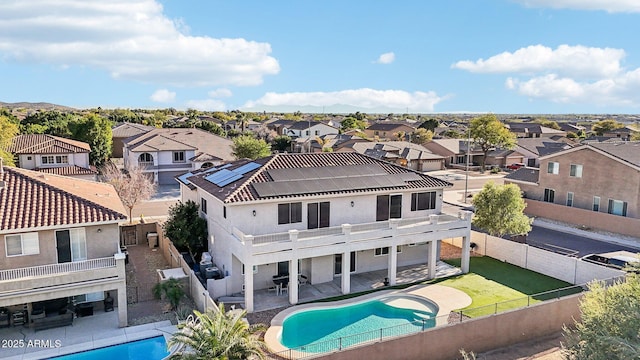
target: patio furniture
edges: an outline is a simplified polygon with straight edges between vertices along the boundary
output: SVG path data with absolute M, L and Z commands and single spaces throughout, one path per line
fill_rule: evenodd
M 283 295 L 285 293 L 289 294 L 288 293 L 289 286 L 288 288 L 289 283 L 284 283 L 283 285 L 282 283 L 280 290 L 280 294 Z
M 32 320 L 31 326 L 35 331 L 53 328 L 63 326 L 72 325 L 74 316 L 73 312 L 68 311 L 63 314 L 54 314 L 40 318 Z
M 299 285 L 306 285 L 308 282 L 308 277 L 304 275 L 299 275 L 298 281 Z

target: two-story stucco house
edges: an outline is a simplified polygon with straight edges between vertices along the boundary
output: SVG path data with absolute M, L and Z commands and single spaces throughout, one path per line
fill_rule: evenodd
M 117 308 L 118 322 L 122 327 L 127 325 L 127 313 L 125 255 L 121 253 L 119 245 L 119 222 L 126 220 L 126 211 L 114 189 L 111 185 L 9 167 L 0 168 L 0 308 L 9 309 L 13 319 L 29 322 L 30 327 L 40 322 L 54 321 L 59 312 L 47 313 L 52 309 L 46 304 L 57 304 L 60 311 L 74 306 L 102 308 L 104 299 L 111 298 Z
M 593 142 L 540 157 L 540 169 L 523 168 L 505 177 L 505 182 L 518 184 L 524 193 L 528 205 L 526 211 L 538 211 L 536 215 L 589 227 L 640 237 L 640 171 L 640 142 Z
M 197 128 L 164 128 L 162 129 L 155 129 L 129 138 L 123 141 L 124 149 L 123 153 L 125 166 L 138 166 L 143 168 L 145 172 L 153 175 L 154 182 L 161 185 L 170 184 L 175 184 L 175 176 L 203 167 L 209 167 L 234 159 L 231 148 L 232 141 Z
M 26 134 L 14 137 L 8 149 L 17 159 L 16 166 L 26 169 L 34 170 L 44 173 L 61 175 L 96 181 L 97 171 L 89 165 L 89 154 L 91 150 L 89 144 L 80 141 L 44 134 Z
M 293 277 L 288 288 L 289 303 L 295 304 L 299 302 L 296 274 L 304 275 L 305 280 L 314 285 L 333 282 L 334 277 L 340 277 L 341 293 L 351 293 L 350 275 L 386 269 L 388 284 L 396 284 L 397 267 L 416 264 L 427 265 L 429 278 L 435 275 L 441 239 L 463 237 L 462 272 L 468 272 L 470 243 L 470 214 L 464 212 L 456 216 L 441 214 L 443 189 L 452 184 L 415 171 L 358 153 L 294 153 L 275 155 L 253 161 L 243 160 L 180 177 L 183 201 L 192 200 L 200 204 L 201 215 L 207 219 L 210 235 L 209 248 L 215 264 L 228 275 L 228 292 L 233 293 L 244 291 L 245 308 L 250 312 L 254 310 L 254 291 L 266 289 L 273 285 L 274 276 Z

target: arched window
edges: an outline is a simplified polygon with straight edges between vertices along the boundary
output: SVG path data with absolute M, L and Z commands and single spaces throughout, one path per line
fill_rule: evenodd
M 206 169 L 212 167 L 213 167 L 213 163 L 209 162 L 204 162 L 206 163 L 203 163 L 201 167 L 202 169 Z
M 138 157 L 139 164 L 153 164 L 153 157 L 151 154 L 147 153 L 143 153 Z

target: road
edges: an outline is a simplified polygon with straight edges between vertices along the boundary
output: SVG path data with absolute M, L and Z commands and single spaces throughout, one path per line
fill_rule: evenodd
M 534 225 L 532 230 L 528 235 L 526 240 L 529 245 L 546 248 L 550 248 L 559 247 L 569 249 L 574 251 L 578 251 L 578 256 L 583 256 L 588 254 L 609 252 L 616 251 L 628 251 L 636 253 L 640 250 L 613 243 L 606 242 L 568 233 L 566 233 Z

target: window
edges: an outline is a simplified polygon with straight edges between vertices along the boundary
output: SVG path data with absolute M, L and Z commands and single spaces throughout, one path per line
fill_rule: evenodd
M 301 201 L 296 203 L 278 204 L 278 224 L 282 224 L 297 223 L 302 222 L 302 205 Z
M 206 199 L 202 198 L 201 199 L 200 210 L 205 214 L 207 214 L 207 203 Z
M 68 156 L 64 155 L 60 155 L 62 156 L 57 156 L 55 157 L 56 163 L 61 164 L 68 164 Z
M 151 154 L 147 153 L 142 153 L 139 157 L 138 159 L 139 163 L 153 163 L 153 157 Z
M 559 163 L 555 162 L 549 162 L 547 168 L 547 173 L 552 174 L 559 174 Z
M 465 163 L 465 157 L 467 156 L 462 155 L 461 156 L 457 156 L 457 160 L 456 163 L 460 164 Z
M 401 218 L 402 202 L 402 195 L 381 195 L 377 197 L 377 204 L 376 221 L 385 221 L 391 218 Z
M 6 235 L 5 238 L 6 256 L 15 256 L 30 255 L 39 254 L 39 242 L 38 233 L 34 232 L 32 233 L 28 233 L 12 235 Z
M 572 177 L 581 178 L 582 176 L 582 170 L 583 166 L 581 165 L 571 164 L 570 167 L 570 176 Z
M 254 265 L 252 266 L 253 274 L 257 274 L 258 272 L 258 266 L 256 265 Z M 246 265 L 242 264 L 242 270 L 241 274 L 244 275 L 245 275 L 245 266 Z
M 308 212 L 307 216 L 308 226 L 307 228 L 310 229 L 321 228 L 330 226 L 330 202 L 321 202 L 319 203 L 312 203 L 308 204 Z
M 32 156 L 27 156 L 27 160 L 30 161 L 32 160 Z
M 175 151 L 177 152 L 173 152 L 173 162 L 176 163 L 180 163 L 185 162 L 185 152 L 183 151 Z
M 283 261 L 277 263 L 277 275 L 280 276 L 289 276 L 289 261 Z
M 621 201 L 619 200 L 609 199 L 608 208 L 608 213 L 610 214 L 622 216 L 626 216 L 627 212 L 627 202 Z
M 73 229 L 55 231 L 58 263 L 82 261 L 87 260 L 86 237 L 84 228 L 77 228 Z
M 317 137 L 319 135 L 319 131 L 317 130 L 315 130 L 314 133 Z
M 411 211 L 431 210 L 436 208 L 436 192 L 411 193 Z
M 54 164 L 54 156 L 42 156 L 41 160 L 42 162 L 42 164 Z
M 545 189 L 544 192 L 544 201 L 547 202 L 553 203 L 554 202 L 555 192 L 553 189 Z
M 389 247 L 383 247 L 381 248 L 375 248 L 374 251 L 374 256 L 384 256 L 389 254 Z
M 334 275 L 341 275 L 342 273 L 342 254 L 335 254 L 334 257 Z M 353 273 L 356 271 L 356 253 L 357 252 L 354 251 L 350 252 L 350 272 Z
M 379 135 L 379 131 L 374 131 L 374 135 L 377 136 Z
M 223 206 L 223 218 L 226 218 L 227 216 L 227 211 L 226 206 Z
M 596 196 L 594 196 L 593 199 L 593 203 L 592 210 L 597 212 L 599 211 L 600 203 L 600 197 Z
M 569 192 L 567 193 L 566 206 L 573 206 L 574 193 L 573 192 Z

